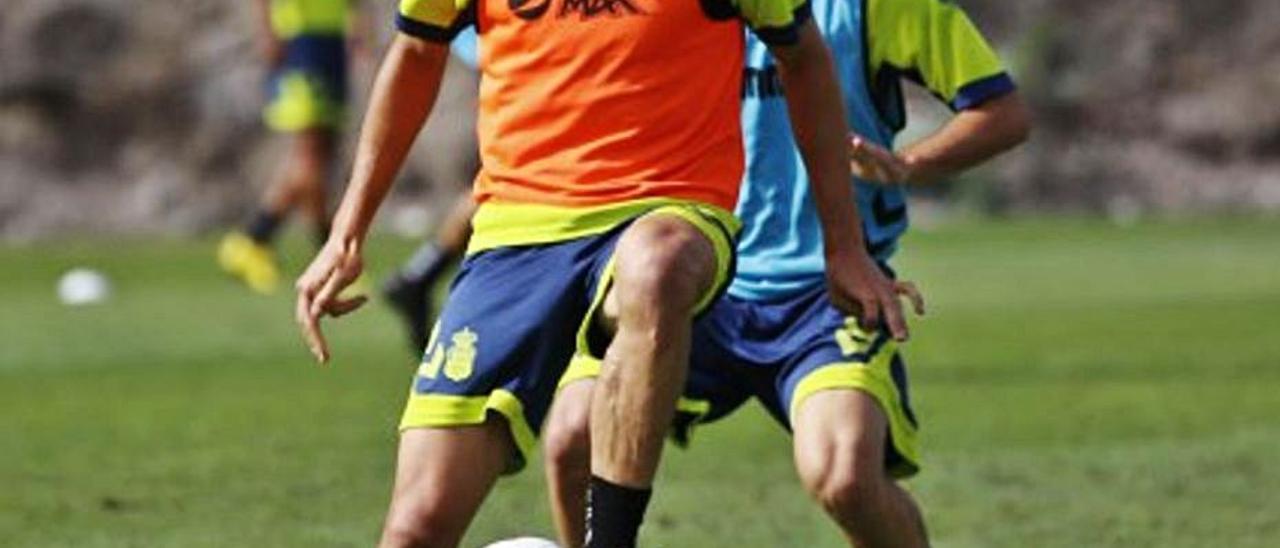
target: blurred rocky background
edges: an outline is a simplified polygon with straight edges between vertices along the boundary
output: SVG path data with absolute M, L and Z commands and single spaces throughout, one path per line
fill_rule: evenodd
M 264 74 L 254 48 L 252 3 L 247 0 L 0 0 L 0 239 L 22 240 L 69 233 L 200 233 L 240 220 L 274 169 L 282 143 L 260 126 Z M 921 198 L 951 208 L 996 215 L 1048 212 L 1108 214 L 1118 219 L 1155 215 L 1280 211 L 1280 86 L 1280 3 L 1273 0 L 1223 0 L 1219 2 L 1111 0 L 960 0 L 998 45 L 1034 108 L 1037 122 L 1031 142 L 1017 152 Z M 438 157 L 453 148 L 426 143 L 418 147 L 387 218 L 416 226 L 462 186 L 450 168 L 456 159 Z M 433 120 L 430 132 L 447 142 L 465 134 L 471 80 L 454 75 L 450 101 L 463 106 Z M 391 0 L 369 0 L 377 52 L 390 35 Z M 353 128 L 373 69 L 367 58 L 352 72 Z M 916 134 L 945 116 L 924 95 L 913 94 Z

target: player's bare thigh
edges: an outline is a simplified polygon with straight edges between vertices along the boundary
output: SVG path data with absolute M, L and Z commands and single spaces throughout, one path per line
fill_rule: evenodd
M 794 435 L 794 456 L 797 469 L 807 488 L 816 495 L 835 486 L 891 481 L 885 469 L 885 445 L 888 441 L 888 418 L 874 397 L 863 391 L 851 387 L 819 391 L 807 397 L 801 404 L 792 419 Z
M 407 546 L 451 547 L 457 545 L 483 500 L 516 450 L 504 418 L 492 413 L 483 425 L 443 428 L 412 428 L 404 431 L 400 439 L 392 500 L 379 545 L 384 548 Z

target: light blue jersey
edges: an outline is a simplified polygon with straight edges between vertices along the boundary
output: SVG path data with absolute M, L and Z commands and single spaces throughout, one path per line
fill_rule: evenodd
M 920 82 L 956 109 L 965 109 L 1012 90 L 1013 85 L 990 48 L 960 9 L 936 0 L 811 0 L 814 21 L 831 49 L 848 122 L 852 131 L 881 146 L 892 149 L 895 135 L 905 124 L 900 85 L 903 76 Z M 745 224 L 738 245 L 738 273 L 729 291 L 733 296 L 749 300 L 774 301 L 796 295 L 826 280 L 821 230 L 803 161 L 794 140 L 777 68 L 767 46 L 748 34 L 743 87 L 743 125 L 747 163 L 737 214 Z M 886 261 L 896 252 L 898 240 L 908 227 L 906 194 L 902 186 L 875 185 L 855 180 L 856 202 L 863 221 L 864 243 L 874 259 Z
M 478 40 L 474 26 L 468 26 L 455 37 L 451 44 L 451 52 L 455 56 L 470 68 L 474 69 L 478 68 L 479 47 Z

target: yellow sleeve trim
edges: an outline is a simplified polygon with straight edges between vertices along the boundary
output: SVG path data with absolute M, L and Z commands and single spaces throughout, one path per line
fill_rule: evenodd
M 881 69 L 889 67 L 918 76 L 926 87 L 949 103 L 954 101 L 962 88 L 971 83 L 1000 74 L 1005 70 L 996 53 L 962 9 L 950 3 L 939 0 L 868 0 L 865 16 L 870 50 L 870 76 L 874 77 Z
M 423 24 L 439 28 L 449 28 L 456 22 L 459 17 L 469 6 L 470 0 L 400 0 L 398 10 L 399 16 Z

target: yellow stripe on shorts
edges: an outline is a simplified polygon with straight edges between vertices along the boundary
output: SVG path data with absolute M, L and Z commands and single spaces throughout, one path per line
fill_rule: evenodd
M 876 400 L 888 419 L 891 442 L 894 448 L 906 462 L 889 470 L 890 474 L 898 478 L 908 477 L 919 471 L 918 432 L 905 413 L 900 392 L 893 380 L 890 369 L 898 346 L 892 341 L 886 341 L 867 362 L 847 362 L 830 364 L 816 369 L 804 377 L 796 386 L 788 412 L 790 417 L 794 418 L 804 401 L 810 396 L 820 391 L 838 389 L 854 389 L 866 393 Z

